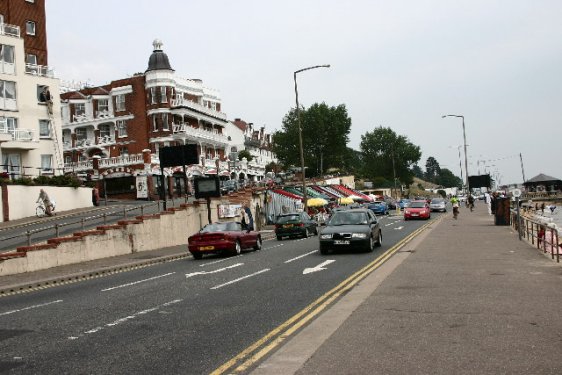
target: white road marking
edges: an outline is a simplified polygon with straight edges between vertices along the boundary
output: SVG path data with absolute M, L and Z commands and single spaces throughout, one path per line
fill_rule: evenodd
M 284 244 L 279 244 L 277 245 L 263 249 L 266 250 L 267 250 L 275 248 L 284 246 Z
M 42 304 L 36 305 L 31 306 L 20 309 L 9 311 L 2 313 L 0 313 L 0 316 L 3 316 L 12 314 L 24 311 L 42 307 L 57 303 L 63 302 L 63 300 L 57 300 L 55 301 L 54 301 Z
M 401 230 L 405 227 L 404 226 L 401 226 L 394 228 L 394 230 Z
M 226 283 L 210 288 L 211 289 L 213 290 L 218 289 L 223 287 L 237 282 L 243 280 L 257 275 L 268 271 L 271 269 L 267 268 L 252 274 L 244 276 Z
M 177 299 L 172 301 L 171 301 L 155 307 L 138 312 L 123 318 L 117 319 L 116 321 L 85 331 L 84 334 L 93 334 L 101 331 L 106 328 L 113 327 L 139 317 L 150 312 L 156 311 L 160 309 L 183 301 L 182 299 Z M 71 336 L 67 338 L 70 340 L 76 340 L 84 336 L 82 335 L 78 336 Z
M 103 292 L 134 285 L 148 281 L 154 280 L 157 279 L 175 274 L 175 272 L 170 272 L 172 273 L 169 273 L 161 275 L 138 281 L 120 285 L 118 286 L 108 288 L 101 290 Z
M 335 260 L 327 260 L 312 268 L 306 268 L 303 270 L 303 274 L 307 274 L 323 270 L 326 270 L 327 268 L 323 267 L 335 262 Z
M 243 256 L 243 254 L 241 254 L 234 257 L 231 257 L 222 259 L 215 261 L 207 263 L 201 264 L 200 267 L 204 267 L 206 266 L 215 264 L 231 260 L 234 258 Z
M 302 258 L 311 254 L 318 252 L 318 250 L 315 250 L 310 252 L 299 256 L 288 260 L 283 263 L 289 263 Z
M 384 226 L 388 226 L 386 227 L 393 225 L 397 223 L 394 222 L 392 223 L 387 224 Z
M 244 265 L 244 263 L 239 263 L 226 267 L 222 268 L 212 271 L 205 271 L 197 272 L 186 274 L 186 278 L 188 278 L 199 275 L 212 274 L 220 272 L 222 272 L 228 269 L 233 268 Z

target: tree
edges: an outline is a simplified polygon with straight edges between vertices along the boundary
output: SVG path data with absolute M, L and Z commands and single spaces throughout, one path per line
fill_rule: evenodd
M 440 170 L 440 174 L 437 178 L 436 183 L 444 187 L 461 187 L 462 185 L 462 180 L 458 177 L 453 174 L 449 169 L 445 168 Z
M 312 105 L 309 109 L 302 108 L 300 112 L 302 129 L 303 151 L 307 176 L 321 175 L 330 168 L 341 168 L 348 156 L 347 144 L 351 127 L 351 120 L 348 116 L 345 105 L 341 104 L 336 107 L 330 107 L 324 103 Z M 296 109 L 291 109 L 285 116 L 282 123 L 282 130 L 273 134 L 273 150 L 282 164 L 300 166 L 299 131 Z
M 241 150 L 238 154 L 238 159 L 241 160 L 244 158 L 246 158 L 249 163 L 253 158 L 253 157 L 248 150 Z
M 414 176 L 420 179 L 424 179 L 425 176 L 424 173 L 420 167 L 419 167 L 417 164 L 417 163 L 412 166 L 411 170 Z
M 431 156 L 427 159 L 426 164 L 425 180 L 435 183 L 438 183 L 437 180 L 441 170 L 439 164 L 435 158 Z
M 419 147 L 411 143 L 406 136 L 398 136 L 392 129 L 380 126 L 376 128 L 371 132 L 368 132 L 361 136 L 361 145 L 363 173 L 364 177 L 376 182 L 376 177 L 382 177 L 387 180 L 394 181 L 394 174 L 401 183 L 409 185 L 413 182 L 413 174 L 411 170 L 412 166 L 421 159 L 421 152 Z

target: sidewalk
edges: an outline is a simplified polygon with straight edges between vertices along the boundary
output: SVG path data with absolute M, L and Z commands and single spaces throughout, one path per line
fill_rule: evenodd
M 479 205 L 473 213 L 462 208 L 458 220 L 453 220 L 451 214 L 429 231 L 403 249 L 312 323 L 290 340 L 256 369 L 253 374 L 519 374 L 562 374 L 562 360 L 559 355 L 562 345 L 562 320 L 558 318 L 562 305 L 562 267 L 523 241 L 507 226 L 495 226 L 484 205 Z

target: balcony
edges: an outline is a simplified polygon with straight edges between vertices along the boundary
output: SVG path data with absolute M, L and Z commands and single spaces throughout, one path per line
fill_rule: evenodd
M 142 154 L 133 154 L 131 155 L 123 155 L 118 157 L 114 157 L 99 159 L 99 165 L 98 163 L 100 169 L 105 169 L 135 165 L 143 164 L 144 163 Z M 65 163 L 64 169 L 65 173 L 72 172 L 82 172 L 90 170 L 93 170 L 93 160 L 88 160 L 86 161 L 82 161 L 75 163 Z
M 187 124 L 172 124 L 173 134 L 179 136 L 184 135 L 188 137 L 192 138 L 198 141 L 209 141 L 220 144 L 226 144 L 228 141 L 228 137 L 225 135 L 215 130 L 211 131 L 194 128 Z
M 8 24 L 4 23 L 0 23 L 0 34 L 3 35 L 11 36 L 20 38 L 20 27 L 18 26 Z
M 186 107 L 215 118 L 217 118 L 226 121 L 227 117 L 225 113 L 219 111 L 213 110 L 202 105 L 186 99 L 182 98 L 177 98 L 172 101 L 172 108 L 179 107 Z
M 26 64 L 25 71 L 25 73 L 29 74 L 34 75 L 51 78 L 54 78 L 54 74 L 53 70 L 46 66 L 31 64 Z
M 38 143 L 35 135 L 35 131 L 31 129 L 10 128 L 4 123 L 0 123 L 0 142 L 7 143 L 2 146 L 5 148 L 13 148 L 24 149 L 29 150 L 38 148 Z

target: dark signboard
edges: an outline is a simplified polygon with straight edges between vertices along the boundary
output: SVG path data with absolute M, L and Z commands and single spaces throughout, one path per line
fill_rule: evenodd
M 483 188 L 481 187 L 491 188 L 491 179 L 489 174 L 485 174 L 487 175 L 470 176 L 468 177 L 469 183 L 470 188 Z
M 164 147 L 159 150 L 160 167 L 162 168 L 180 166 L 190 165 L 199 163 L 199 161 L 197 149 L 197 145 L 193 144 L 187 144 L 189 145 L 172 146 Z
M 221 197 L 220 186 L 220 181 L 218 177 L 214 177 L 206 178 L 201 177 L 194 179 L 193 184 L 194 182 L 195 198 L 197 199 L 201 198 L 216 197 Z

